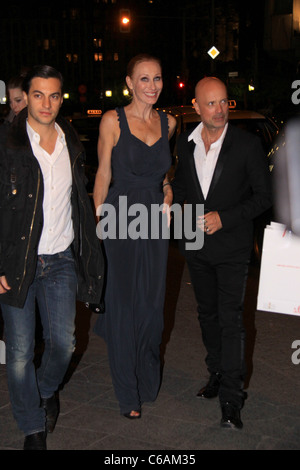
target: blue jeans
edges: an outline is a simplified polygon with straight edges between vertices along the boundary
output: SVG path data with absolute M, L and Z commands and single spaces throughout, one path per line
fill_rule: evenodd
M 40 406 L 41 398 L 49 398 L 55 393 L 62 382 L 75 347 L 75 324 L 77 279 L 72 251 L 69 247 L 66 251 L 53 255 L 40 255 L 38 259 L 35 278 L 29 289 L 24 307 L 18 308 L 3 304 L 1 306 L 5 329 L 6 353 L 6 364 L 8 385 L 13 412 L 19 427 L 26 435 L 45 430 L 45 412 Z M 43 328 L 43 336 L 45 345 L 41 365 L 36 373 L 33 361 L 34 357 L 36 316 L 35 300 L 38 304 L 41 321 Z

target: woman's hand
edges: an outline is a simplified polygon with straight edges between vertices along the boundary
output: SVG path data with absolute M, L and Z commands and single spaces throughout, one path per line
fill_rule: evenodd
M 170 227 L 171 217 L 171 213 L 170 208 L 172 204 L 173 198 L 173 192 L 171 184 L 166 180 L 163 184 L 164 201 L 163 204 L 163 214 L 167 214 L 168 223 L 168 227 Z

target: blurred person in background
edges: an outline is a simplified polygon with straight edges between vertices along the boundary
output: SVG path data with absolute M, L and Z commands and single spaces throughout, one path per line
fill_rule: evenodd
M 7 116 L 4 122 L 11 123 L 13 120 L 19 113 L 23 108 L 27 106 L 25 94 L 23 90 L 23 84 L 24 76 L 18 76 L 10 79 L 7 84 L 6 89 L 8 101 L 10 107 L 10 111 Z

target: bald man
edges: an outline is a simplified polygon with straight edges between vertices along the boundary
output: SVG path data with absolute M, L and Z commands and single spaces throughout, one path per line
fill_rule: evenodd
M 204 206 L 204 215 L 196 220 L 190 220 L 191 225 L 204 232 L 204 243 L 202 249 L 191 249 L 184 238 L 180 241 L 187 263 L 197 302 L 197 308 L 203 342 L 207 352 L 205 361 L 209 374 L 208 383 L 199 390 L 197 397 L 207 400 L 218 396 L 221 408 L 221 427 L 242 429 L 240 410 L 244 404 L 244 395 L 245 363 L 244 356 L 245 334 L 243 323 L 243 304 L 248 272 L 248 266 L 253 244 L 253 219 L 272 206 L 271 187 L 266 158 L 259 139 L 255 136 L 228 123 L 229 108 L 226 85 L 216 77 L 206 77 L 198 82 L 195 89 L 195 110 L 201 117 L 201 123 L 193 130 L 188 130 L 179 137 L 177 149 L 178 155 L 178 164 L 173 183 L 174 203 Z

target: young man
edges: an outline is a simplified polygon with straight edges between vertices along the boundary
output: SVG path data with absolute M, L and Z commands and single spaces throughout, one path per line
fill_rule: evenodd
M 16 118 L 11 126 L 0 133 L 0 299 L 5 328 L 7 374 L 10 397 L 14 415 L 20 428 L 25 433 L 24 450 L 46 450 L 46 434 L 53 431 L 59 411 L 59 405 L 56 393 L 66 373 L 75 345 L 74 333 L 75 329 L 76 299 L 86 302 L 99 303 L 102 289 L 103 261 L 100 243 L 97 237 L 93 212 L 84 182 L 84 152 L 76 133 L 70 124 L 59 115 L 63 99 L 61 74 L 50 66 L 38 66 L 29 72 L 24 82 L 27 106 Z M 41 365 L 36 373 L 33 362 L 35 330 L 35 303 L 37 299 L 42 324 L 45 347 Z
M 204 205 L 204 216 L 199 221 L 199 229 L 204 230 L 204 246 L 198 250 L 184 250 L 198 306 L 198 311 L 203 340 L 207 353 L 206 362 L 210 376 L 208 384 L 199 391 L 198 397 L 207 399 L 219 396 L 222 412 L 221 427 L 243 428 L 240 413 L 244 400 L 243 385 L 245 372 L 244 353 L 243 303 L 247 277 L 247 271 L 252 245 L 252 220 L 272 205 L 271 191 L 266 159 L 260 142 L 258 138 L 228 123 L 228 103 L 226 86 L 218 78 L 207 77 L 197 82 L 195 108 L 202 121 L 192 132 L 190 130 L 181 136 L 178 142 L 178 153 L 179 161 L 173 185 L 174 203 L 200 204 Z

